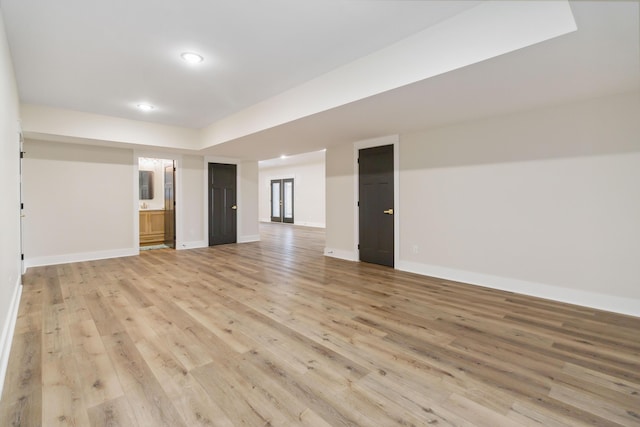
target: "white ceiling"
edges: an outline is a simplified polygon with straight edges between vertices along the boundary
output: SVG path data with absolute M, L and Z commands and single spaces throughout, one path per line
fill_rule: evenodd
M 186 127 L 201 128 L 219 119 L 395 42 L 473 6 L 478 2 L 460 1 L 433 2 L 350 0 L 134 0 L 89 1 L 85 0 L 38 1 L 34 0 L 1 0 L 21 98 L 24 102 Z M 180 52 L 194 51 L 204 55 L 205 61 L 197 66 L 188 66 L 180 58 Z M 134 107 L 143 100 L 157 106 L 153 114 L 143 114 Z
M 462 1 L 304 0 L 238 0 L 228 1 L 114 0 L 107 2 L 80 0 L 0 0 L 22 102 L 199 129 L 401 40 L 476 6 L 479 2 Z M 203 153 L 230 157 L 260 159 L 319 150 L 333 144 L 410 131 L 640 88 L 640 5 L 638 1 L 570 1 L 577 31 L 481 62 L 210 147 Z M 178 55 L 188 49 L 204 54 L 205 62 L 196 67 L 185 66 Z M 133 107 L 144 100 L 158 107 L 152 114 L 143 114 Z
M 259 158 L 267 158 L 272 154 L 292 154 L 316 150 L 334 145 L 386 135 L 415 131 L 504 114 L 640 89 L 640 6 L 638 2 L 586 2 L 571 2 L 578 30 L 569 34 L 374 96 L 216 146 L 214 151 L 221 155 L 235 157 L 249 150 Z

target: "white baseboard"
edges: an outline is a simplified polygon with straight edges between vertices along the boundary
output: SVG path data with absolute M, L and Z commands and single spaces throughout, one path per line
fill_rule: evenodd
M 129 248 L 101 251 L 81 253 L 67 254 L 41 257 L 27 258 L 25 260 L 25 268 L 40 266 L 63 264 L 75 262 L 79 262 L 113 258 L 139 255 L 139 248 Z
M 640 317 L 640 299 L 626 298 L 573 289 L 514 279 L 425 264 L 406 261 L 399 261 L 395 268 L 400 270 L 443 279 L 455 281 L 537 297 L 613 312 Z
M 357 252 L 331 248 L 324 248 L 324 255 L 327 256 L 341 259 L 351 261 L 359 261 L 359 257 Z
M 310 227 L 319 228 L 326 228 L 326 224 L 324 223 L 311 222 L 299 221 L 294 221 L 293 225 Z M 259 222 L 264 223 L 273 223 L 269 218 L 265 219 L 260 219 Z M 277 224 L 278 224 L 278 222 L 274 222 Z
M 10 304 L 6 319 L 4 319 L 4 325 L 0 339 L 0 397 L 2 394 L 3 388 L 7 371 L 10 353 L 19 307 L 22 288 L 21 279 L 18 278 Z
M 260 236 L 258 233 L 257 235 L 253 235 L 239 236 L 237 240 L 238 243 L 244 243 L 255 242 L 260 241 Z
M 310 227 L 319 228 L 326 228 L 326 226 L 324 223 L 306 222 L 301 222 L 295 221 L 293 225 Z
M 205 239 L 200 241 L 182 242 L 177 245 L 176 249 L 179 250 L 193 249 L 202 248 L 208 247 L 208 243 Z

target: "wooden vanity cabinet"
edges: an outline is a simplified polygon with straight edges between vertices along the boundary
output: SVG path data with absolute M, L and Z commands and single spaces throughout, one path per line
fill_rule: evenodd
M 140 245 L 143 246 L 163 244 L 165 239 L 164 228 L 164 222 L 165 210 L 142 210 L 138 212 L 140 216 L 139 222 L 140 234 Z

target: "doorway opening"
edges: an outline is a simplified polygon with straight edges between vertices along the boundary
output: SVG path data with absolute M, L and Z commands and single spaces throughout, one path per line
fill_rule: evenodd
M 270 200 L 271 208 L 271 221 L 273 222 L 294 223 L 294 181 L 293 177 L 288 179 L 281 179 L 271 180 L 271 196 Z
M 139 183 L 139 240 L 140 250 L 171 248 L 175 249 L 175 170 L 175 161 L 171 159 L 166 159 L 138 157 Z

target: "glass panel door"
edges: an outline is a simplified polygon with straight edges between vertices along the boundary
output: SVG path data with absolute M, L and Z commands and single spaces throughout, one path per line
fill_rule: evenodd
M 294 191 L 293 183 L 293 179 L 283 179 L 283 222 L 290 223 L 294 223 L 293 210 Z
M 277 222 L 294 223 L 294 181 L 292 177 L 288 179 L 283 179 L 271 180 L 271 200 L 270 204 L 271 218 L 271 222 Z
M 282 222 L 281 204 L 282 206 L 281 187 L 281 180 L 271 180 L 271 221 L 276 222 Z

